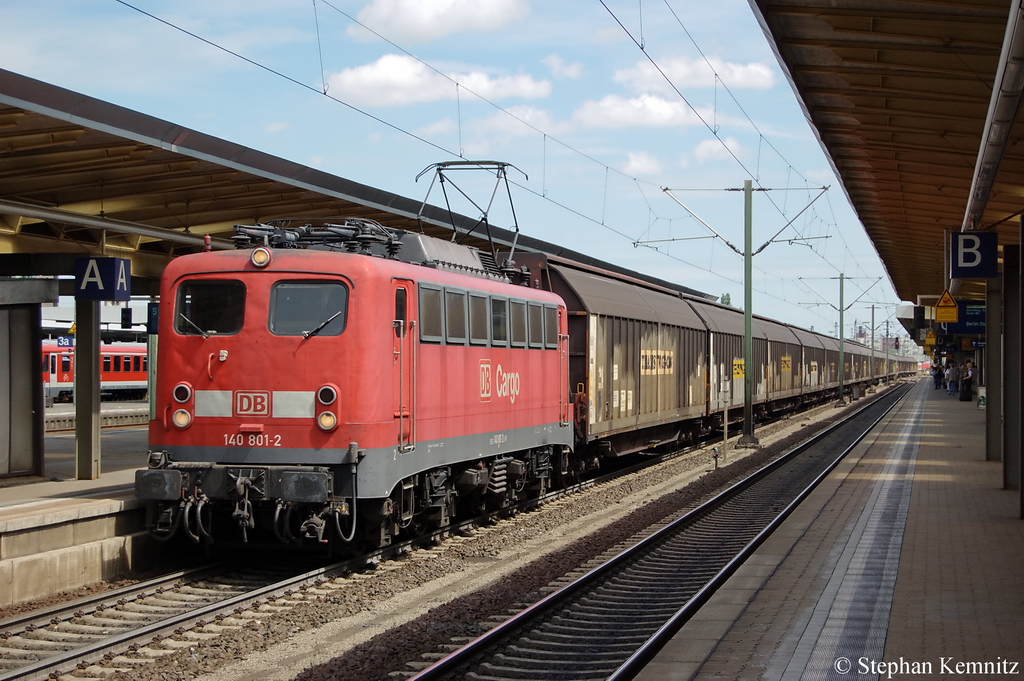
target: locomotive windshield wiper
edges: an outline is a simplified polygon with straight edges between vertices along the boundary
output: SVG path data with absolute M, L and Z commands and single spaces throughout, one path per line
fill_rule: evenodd
M 308 331 L 303 331 L 302 336 L 306 338 L 316 335 L 325 327 L 336 318 L 345 310 L 340 310 L 335 313 L 323 321 L 313 329 Z
M 202 335 L 204 339 L 208 339 L 210 334 L 205 331 L 183 313 L 179 313 L 180 317 L 190 325 Z

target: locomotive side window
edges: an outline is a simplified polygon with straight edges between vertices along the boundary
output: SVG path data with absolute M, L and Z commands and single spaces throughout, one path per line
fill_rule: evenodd
M 488 338 L 487 299 L 485 296 L 471 293 L 469 297 L 470 331 L 470 341 L 474 344 L 487 344 Z
M 466 329 L 466 293 L 446 290 L 445 296 L 446 335 L 448 343 L 455 344 L 464 344 L 467 336 Z
M 401 338 L 405 336 L 406 329 L 408 324 L 407 319 L 407 293 L 405 288 L 398 288 L 395 292 L 395 315 L 393 321 L 400 322 L 394 326 L 396 337 Z
M 544 336 L 543 315 L 543 309 L 541 305 L 530 303 L 528 306 L 528 311 L 529 323 L 528 327 L 529 331 L 529 344 L 531 348 L 542 348 Z
M 57 354 L 50 354 L 50 373 L 57 373 Z
M 141 365 L 142 355 L 135 355 L 133 364 L 134 366 L 134 371 L 137 372 L 141 371 Z
M 419 291 L 420 301 L 419 315 L 420 323 L 420 337 L 422 341 L 441 342 L 443 335 L 443 323 L 441 290 L 422 286 Z
M 545 347 L 552 349 L 558 349 L 558 311 L 556 307 L 544 306 L 545 326 Z
M 299 281 L 283 281 L 274 285 L 271 292 L 269 327 L 272 334 L 284 336 L 338 336 L 346 329 L 348 288 L 340 282 L 303 280 Z
M 234 280 L 191 280 L 179 285 L 174 325 L 175 331 L 182 335 L 236 334 L 242 328 L 245 297 L 245 287 L 242 282 Z
M 61 372 L 69 372 L 71 369 L 71 359 L 69 354 L 61 354 Z
M 491 298 L 491 331 L 492 345 L 501 346 L 506 345 L 508 340 L 508 301 L 503 299 Z
M 111 355 L 103 355 L 102 360 L 102 371 L 108 374 L 111 370 Z
M 525 346 L 527 339 L 527 323 L 526 302 L 511 301 L 510 305 L 511 327 L 511 341 L 513 346 Z
M 118 355 L 113 356 L 114 364 L 113 371 L 117 372 L 121 372 L 121 357 L 122 356 Z

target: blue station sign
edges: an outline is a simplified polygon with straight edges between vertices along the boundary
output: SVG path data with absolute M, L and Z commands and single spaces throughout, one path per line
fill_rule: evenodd
M 131 297 L 130 285 L 131 279 L 131 264 L 129 259 L 107 257 L 98 257 L 94 258 L 75 258 L 75 299 L 82 300 L 128 301 Z
M 959 232 L 951 235 L 950 266 L 950 277 L 956 279 L 966 279 L 993 278 L 998 276 L 998 235 L 994 232 Z

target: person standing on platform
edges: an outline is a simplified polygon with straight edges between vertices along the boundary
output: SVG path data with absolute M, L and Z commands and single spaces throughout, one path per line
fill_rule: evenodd
M 972 363 L 968 362 L 965 367 L 964 373 L 961 384 L 959 398 L 960 401 L 973 401 L 973 386 L 975 374 L 975 370 Z
M 938 365 L 933 364 L 931 368 L 931 376 L 933 377 L 934 385 L 934 389 L 939 389 L 943 382 L 943 372 Z
M 953 395 L 957 394 L 958 381 L 959 377 L 957 368 L 955 362 L 950 362 L 946 369 L 945 376 L 947 387 L 948 395 Z

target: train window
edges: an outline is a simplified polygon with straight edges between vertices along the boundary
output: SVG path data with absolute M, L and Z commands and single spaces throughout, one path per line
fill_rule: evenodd
M 422 286 L 419 291 L 420 301 L 419 313 L 420 333 L 420 339 L 424 341 L 441 342 L 443 335 L 443 323 L 441 290 Z
M 493 345 L 506 345 L 508 340 L 508 301 L 503 299 L 491 298 L 491 337 Z
M 246 290 L 243 283 L 236 280 L 189 280 L 180 285 L 178 289 L 174 328 L 177 333 L 183 335 L 193 335 L 234 334 L 239 332 L 242 326 Z
M 543 309 L 541 305 L 530 303 L 528 306 L 528 317 L 529 343 L 530 347 L 537 348 L 543 347 L 544 333 L 543 320 Z
M 133 362 L 133 368 L 135 372 L 141 372 L 141 365 L 142 355 L 135 355 Z
M 558 311 L 556 307 L 544 306 L 545 326 L 545 347 L 554 349 L 558 347 Z
M 394 325 L 396 337 L 401 338 L 405 336 L 407 325 L 407 293 L 405 288 L 397 288 L 395 294 L 395 311 L 394 322 L 399 322 Z
M 102 371 L 108 374 L 111 370 L 112 362 L 112 357 L 109 355 L 103 355 L 102 360 Z
M 148 357 L 146 356 L 142 356 L 142 371 L 144 372 L 148 371 Z
M 274 285 L 271 291 L 269 326 L 271 333 L 282 336 L 336 336 L 342 334 L 346 327 L 348 289 L 344 284 L 334 281 L 301 280 L 297 281 L 282 281 Z
M 464 344 L 467 337 L 466 326 L 466 292 L 446 291 L 445 297 L 446 334 L 448 343 Z
M 487 344 L 488 338 L 487 297 L 476 294 L 470 294 L 469 298 L 470 330 L 470 341 L 474 344 Z
M 526 302 L 511 301 L 510 305 L 511 337 L 512 346 L 525 346 L 527 338 L 527 325 Z
M 57 373 L 57 354 L 50 354 L 50 373 Z
M 121 372 L 121 356 L 115 355 L 113 358 L 113 372 Z
M 68 354 L 61 354 L 61 372 L 70 372 L 71 368 L 71 356 Z

